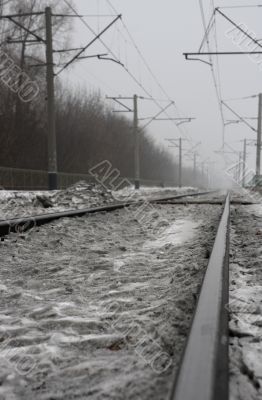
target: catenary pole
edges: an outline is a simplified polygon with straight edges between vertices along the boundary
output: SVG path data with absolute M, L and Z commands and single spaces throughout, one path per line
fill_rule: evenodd
M 57 175 L 57 161 L 56 138 L 55 108 L 55 100 L 54 77 L 53 50 L 52 20 L 52 12 L 50 7 L 46 7 L 45 11 L 46 29 L 46 62 L 47 66 L 46 70 L 47 88 L 47 96 L 48 134 L 48 184 L 49 190 L 55 190 L 58 188 Z
M 194 182 L 196 182 L 197 176 L 197 154 L 195 151 L 194 156 L 194 168 L 193 172 L 194 170 L 193 174 L 194 178 Z
M 182 138 L 179 138 L 179 186 L 181 189 L 182 185 L 182 150 L 183 152 L 182 145 Z
M 243 162 L 242 179 L 242 186 L 245 187 L 246 170 L 246 166 L 247 150 L 247 141 L 248 140 L 244 139 L 243 156 Z
M 134 161 L 135 177 L 135 189 L 139 189 L 140 187 L 140 141 L 138 125 L 138 96 L 134 95 L 133 99 L 134 105 L 134 114 L 133 112 L 134 118 L 133 122 L 134 142 Z
M 257 139 L 257 143 L 256 162 L 256 179 L 258 184 L 259 177 L 261 173 L 261 140 L 262 126 L 262 122 L 261 117 L 262 119 L 262 95 L 260 92 L 259 96 L 259 100 L 258 117 Z

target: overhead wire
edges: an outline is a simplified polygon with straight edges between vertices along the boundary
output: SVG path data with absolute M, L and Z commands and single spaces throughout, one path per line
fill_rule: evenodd
M 152 94 L 150 93 L 134 74 L 124 65 L 122 65 L 122 66 L 127 73 L 131 78 L 147 95 L 148 96 L 152 99 L 157 107 L 161 110 L 163 110 L 163 108 L 159 102 L 153 98 Z M 68 1 L 69 0 L 64 0 L 68 7 L 72 10 L 74 14 L 79 16 L 79 17 L 82 22 L 92 34 L 96 35 L 96 33 L 84 19 L 79 15 L 77 11 Z M 100 37 L 99 40 L 104 46 L 107 50 L 119 63 L 121 62 L 117 56 L 112 49 L 108 47 L 104 40 Z M 175 125 L 182 135 L 186 137 L 188 141 L 189 140 L 187 136 L 179 126 L 175 123 Z M 172 102 L 172 98 L 171 100 L 165 91 L 165 94 L 168 98 Z M 165 113 L 169 118 L 170 116 L 166 111 Z M 163 87 L 162 90 L 164 90 Z
M 121 22 L 132 44 L 136 50 L 144 64 L 150 75 L 151 75 L 157 86 L 160 90 L 166 97 L 168 101 L 172 102 L 172 103 L 174 107 L 179 117 L 180 113 L 176 104 L 170 97 L 166 90 L 165 89 L 159 81 L 156 76 L 152 69 L 148 63 L 142 52 L 136 43 L 131 33 L 122 17 Z M 180 128 L 178 124 L 173 121 L 174 124 L 180 132 L 185 138 L 188 134 L 184 133 L 183 129 Z M 106 0 L 109 5 L 115 14 L 115 12 L 117 12 L 116 8 L 114 6 L 111 1 L 112 0 Z M 190 137 L 191 141 L 193 140 Z M 165 114 L 169 116 L 167 113 Z
M 224 147 L 225 137 L 225 118 L 221 100 L 222 100 L 221 95 L 221 83 L 219 80 L 217 83 L 217 79 L 214 68 L 213 60 L 211 55 L 209 55 L 210 66 L 214 85 L 217 98 L 219 107 L 222 124 L 222 143 Z M 209 54 L 211 51 L 210 43 L 209 41 L 209 37 L 207 33 L 207 28 L 204 9 L 203 2 L 202 0 L 199 0 L 200 11 L 202 20 L 203 27 L 204 29 L 207 47 Z
M 225 101 L 237 101 L 249 99 L 256 98 L 258 97 L 258 94 L 254 94 L 256 95 L 252 95 L 243 97 L 235 98 L 225 99 Z
M 152 97 L 150 93 L 148 93 L 147 89 L 143 87 L 143 86 L 138 80 L 130 71 L 126 66 L 123 66 L 123 67 L 126 71 L 132 78 L 141 88 L 148 96 Z M 104 41 L 103 39 L 99 38 L 99 40 L 104 46 L 111 55 L 118 61 L 120 61 L 116 54 L 110 49 Z M 79 17 L 80 19 L 88 29 L 89 31 L 95 35 L 96 35 L 95 31 L 86 23 L 80 15 Z M 77 11 L 74 8 L 67 0 L 64 0 L 64 1 L 71 9 L 76 15 L 78 15 Z
M 202 52 L 201 51 L 206 41 L 206 36 L 209 35 L 209 34 L 213 27 L 215 22 L 215 12 L 212 13 L 212 14 L 206 30 L 204 34 L 204 36 L 200 45 L 198 52 Z
M 215 7 L 214 0 L 211 0 L 211 4 L 213 8 L 214 20 L 214 35 L 216 52 L 218 53 L 218 41 L 217 26 L 215 12 Z M 222 91 L 221 78 L 220 67 L 219 58 L 217 54 L 216 56 L 217 73 L 218 85 L 219 93 L 220 97 L 220 101 L 222 98 Z
M 262 4 L 258 4 L 260 5 L 242 5 L 226 6 L 221 6 L 218 8 L 222 9 L 226 9 L 241 8 L 253 8 L 262 7 Z

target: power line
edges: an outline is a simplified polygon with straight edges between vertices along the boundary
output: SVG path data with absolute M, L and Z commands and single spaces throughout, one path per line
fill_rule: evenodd
M 223 9 L 227 9 L 242 8 L 253 8 L 262 7 L 262 5 L 258 4 L 260 5 L 246 5 L 230 6 L 221 6 L 218 8 Z
M 96 37 L 96 33 L 95 32 L 84 19 L 80 16 L 79 15 L 72 5 L 66 0 L 64 0 L 64 1 L 77 16 L 79 16 L 80 19 L 90 32 L 94 34 Z M 137 85 L 141 87 L 148 96 L 152 97 L 151 95 L 138 80 L 129 70 L 124 64 L 123 67 L 126 71 L 136 83 Z M 107 50 L 114 58 L 120 62 L 121 62 L 117 56 L 107 45 L 100 37 L 99 40 L 104 46 Z
M 123 19 L 121 20 L 122 24 L 128 35 L 133 45 L 140 56 L 144 63 L 144 64 L 155 81 L 157 85 L 162 92 L 167 97 L 170 102 L 171 100 L 168 94 L 159 81 L 149 65 L 135 41 Z M 117 12 L 110 0 L 107 0 L 108 3 L 114 11 L 115 12 Z
M 214 16 L 215 18 L 215 13 L 213 12 L 212 14 L 209 22 L 205 32 L 204 35 L 204 36 L 199 48 L 199 51 L 200 53 L 206 41 L 206 37 L 208 36 L 214 25 L 215 20 Z
M 249 99 L 256 98 L 259 96 L 256 94 L 254 95 L 248 96 L 236 98 L 225 99 L 225 101 L 237 101 Z
M 223 106 L 224 106 L 236 116 L 238 117 L 241 122 L 242 122 L 252 130 L 252 131 L 257 132 L 257 130 L 252 126 L 243 118 L 235 111 L 223 101 L 222 102 Z
M 254 42 L 258 47 L 262 48 L 262 46 L 259 42 L 259 40 L 257 40 L 253 37 L 247 32 L 238 24 L 236 23 L 230 18 L 225 14 L 221 12 L 219 8 L 216 8 L 215 10 L 229 22 L 234 26 L 246 36 Z
M 133 37 L 123 19 L 121 19 L 121 22 L 130 40 L 144 64 L 146 68 L 161 91 L 167 98 L 168 101 L 172 103 L 178 115 L 180 117 L 180 113 L 176 104 L 170 97 L 164 88 L 159 81 L 148 63 L 143 54 L 136 43 Z M 112 0 L 107 0 L 107 2 L 113 11 L 113 12 L 117 13 L 116 9 L 113 5 L 111 1 Z M 186 137 L 187 135 L 180 128 L 178 124 L 174 123 L 177 128 L 180 132 L 182 134 Z M 170 117 L 166 112 L 165 114 L 170 118 Z
M 65 66 L 60 69 L 56 75 L 58 75 L 69 66 L 76 60 L 79 59 L 79 56 L 84 53 L 87 48 L 88 48 L 106 32 L 120 17 L 121 19 L 121 15 L 119 15 L 108 25 L 97 35 L 89 43 L 74 56 L 71 60 L 67 62 Z
M 79 18 L 79 17 L 83 18 L 94 17 L 98 18 L 105 17 L 115 17 L 118 15 L 116 14 L 86 14 L 82 15 L 68 14 L 52 14 L 52 16 L 57 17 L 66 17 L 71 18 L 69 17 L 75 18 Z
M 214 20 L 214 32 L 215 44 L 216 52 L 218 52 L 218 43 L 217 26 L 215 13 L 215 9 L 214 0 L 211 0 L 212 8 L 213 6 Z M 219 84 L 219 89 L 220 99 L 222 99 L 222 91 L 221 78 L 220 69 L 219 58 L 217 54 L 216 58 L 217 68 L 217 76 Z
M 225 135 L 225 119 L 221 100 L 221 85 L 220 80 L 217 84 L 217 80 L 215 74 L 213 62 L 211 55 L 209 56 L 211 71 L 214 85 L 219 107 L 222 123 L 222 127 L 223 145 L 224 147 Z M 207 32 L 207 28 L 205 19 L 205 15 L 204 11 L 203 2 L 202 0 L 199 0 L 199 3 L 202 20 L 203 25 L 204 29 L 204 32 Z M 209 39 L 207 34 L 206 36 L 206 40 L 208 51 L 208 52 L 212 52 L 209 50 L 211 49 Z
M 19 22 L 14 19 L 10 16 L 0 16 L 0 19 L 4 19 L 6 18 L 12 22 L 16 25 L 21 28 L 40 42 L 44 43 L 45 45 L 46 41 L 47 40 L 45 40 L 39 36 L 29 29 L 25 27 Z
M 128 68 L 124 65 L 123 66 L 124 69 L 132 79 L 149 97 L 153 99 L 153 97 L 151 94 L 144 86 Z M 68 1 L 69 0 L 64 0 L 64 1 L 71 10 L 79 17 L 82 22 L 87 28 L 87 29 L 95 35 L 96 35 L 95 31 L 91 28 L 89 24 L 80 16 L 76 10 Z M 100 37 L 99 40 L 105 47 L 110 54 L 117 60 L 118 60 L 120 64 L 121 62 L 117 56 L 107 45 Z M 153 101 L 160 110 L 164 110 L 160 103 L 156 100 L 154 99 Z M 184 132 L 175 123 L 175 125 L 180 132 L 185 136 L 186 136 Z M 168 100 L 171 102 L 172 101 L 169 97 L 165 91 L 164 91 L 166 96 L 168 96 Z M 170 117 L 166 112 L 164 113 L 169 117 Z M 115 13 L 115 8 L 114 11 Z

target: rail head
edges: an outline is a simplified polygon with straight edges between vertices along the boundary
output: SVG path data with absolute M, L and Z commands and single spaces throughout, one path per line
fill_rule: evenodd
M 169 400 L 228 400 L 228 319 L 227 310 L 229 277 L 228 279 L 229 259 L 229 235 L 230 213 L 230 195 L 228 194 L 226 200 L 223 213 L 219 225 L 213 248 L 203 282 L 197 305 L 193 319 L 191 329 L 187 341 L 179 370 L 176 376 L 170 395 Z

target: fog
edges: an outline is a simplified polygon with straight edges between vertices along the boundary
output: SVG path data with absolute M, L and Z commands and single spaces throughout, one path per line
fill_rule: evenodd
M 123 22 L 128 29 L 146 61 L 170 99 L 174 100 L 177 108 L 171 107 L 168 111 L 169 117 L 193 117 L 197 119 L 190 123 L 181 125 L 179 130 L 172 121 L 155 121 L 148 128 L 148 132 L 160 145 L 167 146 L 166 138 L 177 138 L 181 136 L 189 138 L 190 142 L 185 143 L 185 147 L 189 149 L 201 140 L 202 145 L 198 147 L 202 160 L 208 159 L 214 161 L 219 169 L 225 165 L 222 156 L 214 152 L 220 150 L 222 145 L 223 127 L 210 66 L 201 62 L 184 60 L 183 52 L 197 52 L 204 35 L 204 30 L 200 11 L 199 2 L 191 0 L 185 2 L 141 0 L 112 0 L 111 4 L 122 14 Z M 93 91 L 99 90 L 103 96 L 131 96 L 135 93 L 141 96 L 146 96 L 145 91 L 135 83 L 122 67 L 116 63 L 94 59 L 88 59 L 77 63 L 74 67 L 64 72 L 63 78 L 70 81 L 75 85 L 84 86 Z M 222 99 L 239 98 L 257 94 L 262 90 L 260 81 L 261 73 L 258 64 L 247 55 L 227 55 L 213 58 L 216 76 L 218 76 L 217 61 L 218 59 Z M 122 22 L 118 21 L 103 37 L 104 41 L 142 85 L 154 98 L 166 100 L 167 96 L 152 77 L 130 40 Z M 107 0 L 74 0 L 74 7 L 81 14 L 93 15 L 84 19 L 97 33 L 111 22 L 114 16 L 96 18 L 97 14 L 103 15 L 114 14 Z M 238 24 L 243 23 L 255 34 L 258 39 L 262 37 L 261 28 L 259 24 L 262 12 L 259 8 L 233 8 L 221 10 Z M 233 26 L 217 13 L 216 26 L 210 33 L 210 45 L 212 51 L 216 51 L 215 31 L 216 31 L 218 51 L 236 51 L 240 50 L 226 34 Z M 242 150 L 243 138 L 256 139 L 256 134 L 242 122 L 225 126 L 225 141 L 237 152 Z M 227 103 L 243 117 L 257 117 L 257 96 L 249 99 Z M 74 29 L 71 44 L 85 46 L 94 36 L 78 18 L 74 23 Z M 155 115 L 160 109 L 151 101 L 139 100 L 139 114 L 141 118 Z M 251 145 L 248 149 L 248 164 L 251 169 L 255 167 L 255 147 Z M 108 53 L 103 45 L 96 43 L 85 54 Z M 212 2 L 204 0 L 206 24 L 210 18 L 212 11 Z M 228 164 L 237 162 L 238 155 L 227 154 Z M 224 108 L 225 120 L 235 120 L 235 116 Z M 217 1 L 215 7 L 229 6 L 227 1 Z M 229 4 L 233 6 L 245 5 L 246 1 L 233 1 Z M 257 121 L 252 119 L 249 123 L 256 128 Z M 173 155 L 177 157 L 177 149 L 172 149 Z M 208 61 L 207 56 L 201 59 Z M 162 102 L 163 107 L 168 103 Z M 189 159 L 186 163 L 193 163 Z

